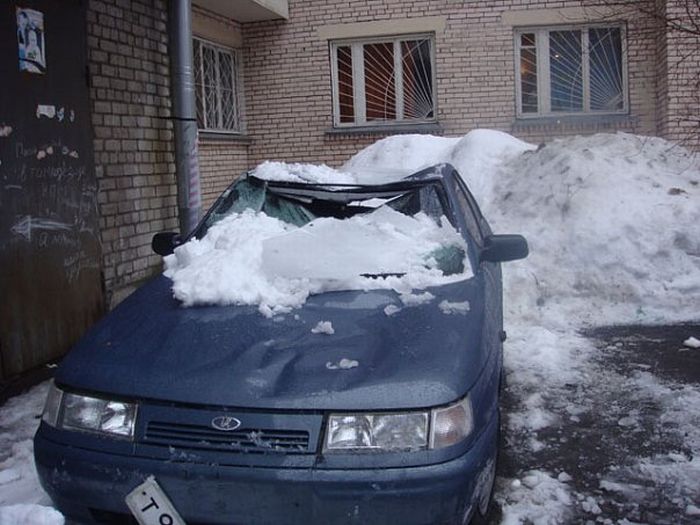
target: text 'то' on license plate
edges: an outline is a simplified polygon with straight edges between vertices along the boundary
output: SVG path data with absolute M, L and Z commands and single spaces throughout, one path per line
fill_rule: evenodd
M 178 513 L 174 506 L 160 487 L 152 475 L 145 482 L 138 486 L 126 496 L 125 500 L 132 513 L 140 525 L 186 525 L 185 522 Z

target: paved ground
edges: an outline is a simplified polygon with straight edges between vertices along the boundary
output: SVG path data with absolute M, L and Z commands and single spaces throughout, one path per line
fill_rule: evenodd
M 693 400 L 700 389 L 700 349 L 685 348 L 682 342 L 692 334 L 700 339 L 700 324 L 665 327 L 628 326 L 599 328 L 583 334 L 595 344 L 599 352 L 585 384 L 570 384 L 559 398 L 551 401 L 548 408 L 563 415 L 558 425 L 538 432 L 537 439 L 545 445 L 541 450 L 514 453 L 512 444 L 523 436 L 506 436 L 499 474 L 503 478 L 516 478 L 528 469 L 541 469 L 555 474 L 565 472 L 573 478 L 568 483 L 574 496 L 571 523 L 639 523 L 679 525 L 700 523 L 700 517 L 688 509 L 689 501 L 700 506 L 700 480 L 697 462 L 692 463 L 693 453 L 698 454 L 689 443 L 696 443 L 696 435 L 689 435 L 681 410 L 671 414 L 668 405 L 683 395 Z M 505 391 L 505 413 L 517 404 L 512 393 Z M 569 414 L 572 406 L 587 406 L 586 410 L 574 415 Z M 654 458 L 648 466 L 641 458 Z M 492 523 L 500 522 L 497 510 Z M 663 464 L 677 461 L 679 466 Z M 686 469 L 689 464 L 696 470 Z

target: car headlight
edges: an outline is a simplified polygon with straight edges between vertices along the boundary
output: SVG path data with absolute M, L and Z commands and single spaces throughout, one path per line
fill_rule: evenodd
M 428 416 L 427 412 L 413 412 L 398 414 L 368 414 L 334 415 L 329 416 L 326 444 L 325 448 L 330 451 L 347 450 L 409 450 L 425 448 L 427 444 Z
M 329 415 L 324 449 L 329 452 L 356 451 L 404 451 L 443 448 L 458 443 L 469 435 L 473 428 L 471 404 L 468 396 L 451 406 L 421 412 L 345 414 L 333 414 Z M 430 429 L 427 427 L 430 420 Z
M 444 407 L 432 410 L 430 441 L 430 448 L 435 449 L 444 448 L 458 443 L 467 437 L 473 429 L 473 416 L 471 403 L 468 395 L 466 397 L 454 404 Z
M 56 387 L 52 381 L 48 394 L 42 420 L 54 427 L 64 429 L 99 433 L 116 437 L 129 438 L 133 437 L 137 408 L 136 404 L 65 392 Z

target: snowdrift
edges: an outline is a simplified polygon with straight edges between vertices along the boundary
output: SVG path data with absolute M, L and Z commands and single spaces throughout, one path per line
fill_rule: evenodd
M 451 162 L 469 185 L 495 233 L 521 233 L 528 239 L 531 253 L 527 260 L 505 265 L 507 312 L 521 320 L 546 318 L 555 323 L 642 323 L 686 320 L 698 317 L 697 302 L 700 285 L 700 164 L 690 152 L 661 139 L 619 133 L 560 139 L 537 148 L 503 133 L 478 129 L 459 139 L 418 136 L 398 136 L 381 140 L 357 154 L 342 168 L 348 172 L 359 172 L 365 167 L 399 167 L 411 172 L 437 162 Z
M 496 233 L 521 233 L 527 237 L 532 252 L 527 260 L 506 265 L 506 310 L 511 320 L 533 320 L 547 317 L 550 326 L 590 323 L 643 323 L 686 320 L 697 316 L 694 299 L 700 291 L 700 165 L 689 152 L 661 139 L 619 133 L 559 139 L 538 148 L 499 131 L 475 130 L 460 138 L 444 138 L 425 135 L 394 136 L 379 141 L 356 154 L 339 170 L 324 166 L 264 161 L 253 173 L 264 179 L 346 184 L 390 181 L 434 164 L 452 163 L 464 178 Z M 250 232 L 229 230 L 227 241 L 218 228 L 209 234 L 218 239 L 195 241 L 179 248 L 168 263 L 167 275 L 175 280 L 174 293 L 187 305 L 207 303 L 267 305 L 262 310 L 301 305 L 308 294 L 327 291 L 330 287 L 316 283 L 306 287 L 285 283 L 272 294 L 262 263 L 243 274 L 233 254 L 259 233 L 251 220 L 238 219 L 237 225 L 251 228 Z M 337 287 L 361 288 L 367 284 L 349 281 L 345 275 Z M 222 257 L 213 245 L 229 245 L 231 256 Z M 277 235 L 288 230 L 277 224 Z

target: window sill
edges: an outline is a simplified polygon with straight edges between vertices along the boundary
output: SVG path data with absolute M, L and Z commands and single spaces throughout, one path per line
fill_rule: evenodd
M 516 118 L 511 127 L 511 131 L 547 131 L 570 130 L 594 130 L 619 129 L 634 126 L 638 123 L 638 118 L 627 114 L 609 114 L 607 115 L 571 115 L 558 117 L 554 116 L 544 117 L 522 118 Z
M 253 142 L 249 135 L 241 133 L 231 133 L 211 131 L 203 130 L 199 130 L 199 140 L 205 142 L 235 142 L 245 144 L 249 144 Z
M 365 126 L 342 127 L 326 129 L 325 134 L 331 136 L 356 135 L 386 135 L 411 133 L 426 134 L 441 134 L 443 130 L 441 125 L 435 121 L 431 123 L 393 124 Z

